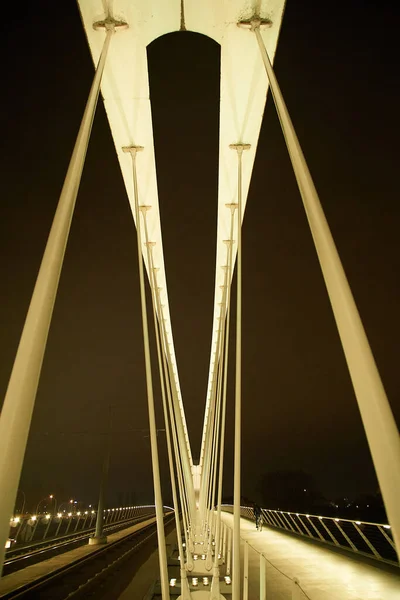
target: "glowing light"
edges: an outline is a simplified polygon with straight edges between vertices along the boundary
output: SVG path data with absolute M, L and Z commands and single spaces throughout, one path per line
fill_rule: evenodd
M 69 514 L 68 512 L 68 517 L 71 517 L 72 515 L 71 511 Z
M 175 587 L 176 583 L 177 579 L 176 581 L 176 578 L 171 578 L 170 581 L 170 587 Z
M 62 513 L 57 513 L 57 517 L 60 518 L 62 517 Z
M 335 521 L 338 522 L 341 520 L 337 518 L 336 519 L 335 517 Z
M 81 514 L 81 512 L 77 512 L 77 515 L 80 516 Z
M 36 515 L 33 515 L 31 518 L 32 521 L 35 521 L 37 519 Z
M 384 525 L 382 526 L 386 529 L 391 529 L 391 526 L 389 525 Z
M 226 584 L 229 585 L 231 584 L 231 580 L 230 576 L 225 576 L 224 579 Z
M 358 525 L 361 525 L 361 522 L 360 521 L 356 521 L 357 526 Z
M 209 578 L 207 577 L 203 577 L 203 584 L 204 586 L 208 586 L 209 584 Z
M 198 587 L 198 579 L 197 577 L 193 577 L 192 579 L 192 583 L 193 587 Z
M 19 517 L 15 517 L 14 520 L 15 523 L 19 523 L 20 519 Z

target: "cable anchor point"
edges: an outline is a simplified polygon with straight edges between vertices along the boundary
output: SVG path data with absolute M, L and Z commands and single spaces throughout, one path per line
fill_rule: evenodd
M 271 28 L 273 24 L 270 18 L 262 18 L 257 15 L 255 15 L 249 19 L 242 20 L 237 23 L 238 27 L 252 31 L 258 28 L 263 29 Z
M 125 22 L 121 20 L 117 20 L 109 15 L 104 20 L 93 23 L 93 29 L 97 31 L 102 30 L 108 31 L 113 30 L 115 31 L 128 29 L 129 25 Z

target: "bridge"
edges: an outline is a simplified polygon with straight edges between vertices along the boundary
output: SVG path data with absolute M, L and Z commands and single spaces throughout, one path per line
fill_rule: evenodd
M 273 68 L 284 6 L 282 1 L 250 3 L 239 0 L 229 3 L 183 1 L 149 3 L 129 0 L 100 7 L 96 0 L 78 3 L 96 71 L 28 311 L 2 411 L 0 425 L 0 479 L 3 492 L 0 502 L 0 548 L 4 552 L 17 491 L 58 285 L 99 94 L 102 95 L 136 229 L 148 417 L 160 571 L 160 596 L 170 598 L 171 579 L 168 569 L 154 394 L 154 364 L 158 365 L 169 470 L 175 513 L 176 540 L 178 551 L 179 588 L 182 598 L 200 597 L 193 580 L 194 573 L 210 574 L 210 590 L 206 597 L 219 598 L 221 594 L 241 598 L 241 580 L 249 576 L 241 558 L 242 537 L 246 528 L 241 519 L 242 329 L 242 227 L 266 100 L 274 102 L 333 312 L 389 520 L 390 538 L 398 548 L 400 541 L 400 445 L 398 431 L 342 264 Z M 158 198 L 156 164 L 146 47 L 159 37 L 179 30 L 195 32 L 213 39 L 221 47 L 221 67 L 215 283 L 210 360 L 199 456 L 195 461 L 189 435 L 179 377 L 168 291 L 168 271 L 163 250 L 161 203 Z M 226 412 L 234 414 L 234 482 L 232 532 L 232 564 L 228 574 L 222 543 L 227 547 L 227 522 L 222 509 Z M 228 372 L 234 372 L 234 403 L 228 407 Z M 194 555 L 204 555 L 204 573 L 194 565 Z M 232 331 L 235 336 L 235 357 L 229 355 Z M 152 326 L 155 336 L 152 354 L 150 337 Z M 231 317 L 232 299 L 236 300 L 233 321 Z M 226 591 L 227 577 L 232 580 L 232 588 Z M 146 276 L 150 291 L 146 302 Z M 93 539 L 102 537 L 97 530 Z

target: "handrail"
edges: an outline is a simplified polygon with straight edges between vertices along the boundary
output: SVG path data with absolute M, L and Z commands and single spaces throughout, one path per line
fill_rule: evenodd
M 84 532 L 90 532 L 97 514 L 95 510 L 73 512 L 65 513 L 32 515 L 30 514 L 20 516 L 16 515 L 10 519 L 10 532 L 9 537 L 16 546 L 12 547 L 17 549 L 46 540 L 62 539 L 66 537 L 70 538 L 74 534 L 80 534 Z M 154 505 L 141 505 L 104 509 L 104 526 L 114 525 L 128 521 L 133 518 L 153 514 L 155 510 Z M 22 533 L 25 538 L 21 545 L 19 542 Z M 171 510 L 172 507 L 164 506 L 164 512 Z
M 307 538 L 345 550 L 398 567 L 400 566 L 397 558 L 396 549 L 392 534 L 390 525 L 365 521 L 296 512 L 261 508 L 262 514 L 266 525 L 278 529 L 283 530 L 295 535 Z M 254 520 L 254 508 L 242 506 L 241 511 L 241 516 L 250 520 Z M 224 505 L 224 510 L 231 513 L 232 505 Z

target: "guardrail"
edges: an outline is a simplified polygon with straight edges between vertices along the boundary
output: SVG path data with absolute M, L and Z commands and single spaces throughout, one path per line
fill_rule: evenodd
M 90 532 L 94 527 L 97 515 L 97 511 L 91 510 L 89 511 L 82 511 L 65 513 L 33 515 L 15 516 L 10 520 L 10 528 L 8 549 L 22 546 L 45 540 L 57 539 L 65 537 L 75 533 Z M 105 509 L 103 519 L 105 526 L 121 523 L 139 517 L 156 514 L 154 505 L 143 505 L 141 506 L 134 506 Z M 164 507 L 165 510 L 169 510 L 169 507 Z
M 332 546 L 346 550 L 399 567 L 395 544 L 392 535 L 390 525 L 347 519 L 268 509 L 261 509 L 265 524 L 277 529 L 284 530 L 293 534 L 325 543 Z M 241 507 L 241 516 L 250 520 L 255 520 L 253 507 Z M 224 504 L 223 510 L 233 513 L 233 506 Z

